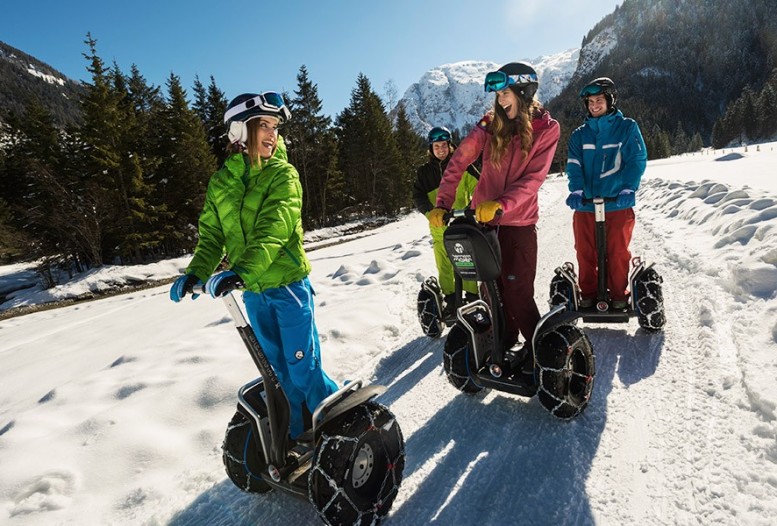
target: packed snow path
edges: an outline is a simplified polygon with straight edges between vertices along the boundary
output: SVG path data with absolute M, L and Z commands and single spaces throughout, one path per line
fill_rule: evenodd
M 769 267 L 747 262 L 750 257 L 738 238 L 763 243 L 761 253 L 771 254 L 776 245 L 770 237 L 774 200 L 726 192 L 739 209 L 726 212 L 695 186 L 647 179 L 640 193 L 632 252 L 655 266 L 663 276 L 667 323 L 664 333 L 645 333 L 636 324 L 584 325 L 596 352 L 597 379 L 590 405 L 582 415 L 567 423 L 553 418 L 535 401 L 493 391 L 471 397 L 459 393 L 448 383 L 442 370 L 443 341 L 422 337 L 415 315 L 415 298 L 422 279 L 434 271 L 427 226 L 417 214 L 361 238 L 310 252 L 325 366 L 338 383 L 358 377 L 389 386 L 380 400 L 394 411 L 405 435 L 407 459 L 402 487 L 385 525 L 443 524 L 770 524 L 777 515 L 777 451 L 774 390 L 775 310 Z M 310 505 L 283 494 L 247 495 L 227 481 L 220 459 L 221 436 L 234 410 L 236 389 L 256 373 L 221 303 L 206 298 L 172 305 L 166 287 L 1 321 L 0 371 L 0 514 L 10 525 L 55 524 L 314 524 L 318 521 Z M 544 313 L 553 269 L 565 261 L 575 261 L 565 180 L 552 176 L 541 190 L 540 254 L 535 297 Z M 735 218 L 748 212 L 747 220 L 728 229 L 713 224 L 722 217 Z M 697 211 L 703 220 L 688 220 Z

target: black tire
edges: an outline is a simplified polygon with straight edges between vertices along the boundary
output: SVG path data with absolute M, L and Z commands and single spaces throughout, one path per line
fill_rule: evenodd
M 443 362 L 444 368 L 448 381 L 459 390 L 468 394 L 473 394 L 477 393 L 483 389 L 472 381 L 470 374 L 471 367 L 474 367 L 473 352 L 471 345 L 469 334 L 466 330 L 457 323 L 451 328 L 446 339 L 443 356 Z
M 262 453 L 257 446 L 252 428 L 247 418 L 241 412 L 236 412 L 228 426 L 222 447 L 222 457 L 228 477 L 241 490 L 252 493 L 264 493 L 273 489 L 259 477 L 259 473 L 265 473 L 267 469 L 267 464 Z
M 539 388 L 537 394 L 540 402 L 550 413 L 559 418 L 568 419 L 579 415 L 587 406 L 593 389 L 595 372 L 594 355 L 590 341 L 582 330 L 572 325 L 565 324 L 554 328 L 541 335 L 535 347 L 536 359 L 535 375 Z
M 371 401 L 360 405 L 325 425 L 314 452 L 312 468 L 308 480 L 309 499 L 325 523 L 332 525 L 349 524 L 375 524 L 389 512 L 401 484 L 405 458 L 404 441 L 401 430 L 393 414 L 383 405 Z
M 440 338 L 444 328 L 438 308 L 437 301 L 434 294 L 423 287 L 418 294 L 417 305 L 417 309 L 418 319 L 424 334 L 432 338 Z
M 647 269 L 638 276 L 635 281 L 634 288 L 636 300 L 636 308 L 639 325 L 644 329 L 650 331 L 658 331 L 662 330 L 666 322 L 664 307 L 662 288 L 663 279 L 652 267 Z
M 562 305 L 567 305 L 567 310 L 574 311 L 574 300 L 573 302 L 574 293 L 572 285 L 560 275 L 556 274 L 551 281 L 549 295 L 549 302 L 551 307 Z

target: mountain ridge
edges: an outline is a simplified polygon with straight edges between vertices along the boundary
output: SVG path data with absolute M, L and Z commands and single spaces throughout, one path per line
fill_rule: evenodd
M 4 119 L 2 114 L 13 113 L 23 116 L 29 97 L 35 97 L 50 112 L 55 123 L 62 127 L 80 122 L 80 111 L 78 99 L 82 91 L 81 84 L 69 78 L 44 62 L 0 40 L 0 113 L 0 120 Z

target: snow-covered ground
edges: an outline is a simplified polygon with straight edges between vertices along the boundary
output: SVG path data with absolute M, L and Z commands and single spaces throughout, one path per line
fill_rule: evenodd
M 317 292 L 317 320 L 322 337 L 325 368 L 336 381 L 360 378 L 388 386 L 380 400 L 396 414 L 406 440 L 407 461 L 399 494 L 384 524 L 600 524 L 773 524 L 777 513 L 777 178 L 777 143 L 651 161 L 639 194 L 632 252 L 655 264 L 663 276 L 667 323 L 664 333 L 646 334 L 633 322 L 620 325 L 584 325 L 596 351 L 597 377 L 587 412 L 567 423 L 553 418 L 536 401 L 493 391 L 472 397 L 458 393 L 447 381 L 441 367 L 443 341 L 423 338 L 415 316 L 415 299 L 420 282 L 435 270 L 426 221 L 417 214 L 329 247 L 325 241 L 311 241 L 312 282 Z M 221 302 L 206 297 L 173 305 L 166 286 L 0 321 L 0 523 L 12 525 L 67 524 L 189 525 L 317 524 L 311 505 L 277 492 L 257 496 L 241 493 L 225 476 L 219 452 L 224 429 L 234 411 L 237 388 L 255 377 L 255 369 Z M 553 175 L 541 189 L 540 253 L 536 297 L 543 311 L 554 267 L 574 257 L 565 179 Z M 124 276 L 157 280 L 178 274 L 188 257 L 151 266 L 102 269 L 51 292 L 21 291 L 2 307 L 66 297 L 70 291 L 99 290 L 105 280 L 120 284 Z M 24 267 L 0 268 L 0 282 L 26 279 Z

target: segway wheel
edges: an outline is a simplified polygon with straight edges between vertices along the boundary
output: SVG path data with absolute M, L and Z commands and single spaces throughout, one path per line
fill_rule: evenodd
M 247 418 L 241 412 L 236 412 L 227 428 L 222 448 L 223 452 L 222 457 L 228 477 L 241 490 L 252 493 L 265 493 L 272 489 L 258 474 L 266 472 L 267 464 L 262 453 L 258 448 L 252 428 Z
M 636 279 L 633 287 L 636 298 L 636 307 L 639 326 L 649 331 L 658 331 L 662 330 L 666 322 L 662 290 L 662 277 L 651 267 L 642 272 Z
M 540 402 L 550 413 L 559 418 L 570 419 L 580 414 L 587 406 L 593 389 L 595 372 L 594 355 L 590 341 L 582 330 L 572 325 L 565 324 L 554 328 L 541 335 L 535 347 L 536 361 L 535 374 L 539 387 L 537 394 Z
M 439 338 L 443 331 L 444 327 L 434 294 L 423 287 L 419 292 L 417 302 L 417 309 L 418 319 L 424 334 L 432 338 Z
M 562 305 L 566 305 L 568 310 L 574 310 L 574 300 L 573 302 L 574 292 L 570 283 L 560 275 L 556 274 L 551 281 L 549 296 L 549 302 L 551 307 Z
M 326 524 L 354 524 L 365 525 L 378 523 L 389 511 L 397 494 L 401 482 L 405 459 L 404 441 L 401 430 L 393 414 L 383 405 L 371 401 L 362 404 L 325 425 L 314 452 L 312 467 L 308 480 L 308 497 Z
M 457 323 L 453 326 L 448 334 L 444 347 L 443 360 L 444 369 L 448 380 L 454 387 L 463 392 L 469 394 L 473 394 L 477 393 L 483 389 L 472 381 L 470 374 L 470 370 L 474 367 L 473 352 L 471 345 L 469 334 L 466 330 Z

